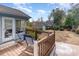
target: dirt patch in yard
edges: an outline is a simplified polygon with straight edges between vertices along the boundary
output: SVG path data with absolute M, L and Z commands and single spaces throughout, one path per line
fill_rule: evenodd
M 79 35 L 73 32 L 69 31 L 56 31 L 56 38 L 55 36 L 56 39 L 55 40 L 59 42 L 63 42 L 72 44 L 79 45 Z

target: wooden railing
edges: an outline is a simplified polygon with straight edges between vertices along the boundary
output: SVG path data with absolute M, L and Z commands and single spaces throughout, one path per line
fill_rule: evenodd
M 39 56 L 44 56 L 49 55 L 52 50 L 52 48 L 53 48 L 55 43 L 54 34 L 50 34 L 49 36 L 38 42 L 39 51 L 38 52 Z
M 34 49 L 35 52 L 34 55 L 43 56 L 49 55 L 55 46 L 55 34 L 53 33 L 51 34 L 48 35 L 50 36 L 47 36 L 40 40 L 34 43 L 35 47 L 34 46 L 35 51 Z M 36 44 L 35 45 L 35 43 L 36 43 Z

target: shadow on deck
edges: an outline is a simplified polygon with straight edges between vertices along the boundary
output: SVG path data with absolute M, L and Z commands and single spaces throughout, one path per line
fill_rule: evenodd
M 27 47 L 26 43 L 24 42 L 20 43 L 17 43 L 11 46 L 4 49 L 0 50 L 0 56 L 32 56 L 33 54 L 33 49 L 31 47 Z M 31 53 L 28 53 L 29 52 Z

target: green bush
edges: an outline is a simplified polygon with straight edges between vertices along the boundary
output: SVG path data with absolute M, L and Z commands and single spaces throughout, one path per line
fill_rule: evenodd
M 52 27 L 54 28 L 52 29 L 63 31 L 64 30 L 64 26 L 62 25 L 56 25 Z
M 56 25 L 54 26 L 53 27 L 54 30 L 59 30 L 60 28 L 61 27 Z
M 64 29 L 65 28 L 60 28 L 60 31 L 63 31 Z
M 60 31 L 62 31 L 64 30 L 64 26 L 62 25 L 60 25 L 60 29 L 59 27 Z
M 72 27 L 72 26 L 65 25 L 64 28 L 68 30 L 66 31 L 71 31 Z

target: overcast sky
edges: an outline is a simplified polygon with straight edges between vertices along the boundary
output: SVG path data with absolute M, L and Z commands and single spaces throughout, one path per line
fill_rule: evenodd
M 33 20 L 37 20 L 38 18 L 43 17 L 43 19 L 45 22 L 48 18 L 49 13 L 50 15 L 51 10 L 57 8 L 64 9 L 66 13 L 67 11 L 67 10 L 71 8 L 70 4 L 66 3 L 21 3 L 23 4 L 19 3 L 2 3 L 0 4 L 4 5 L 14 8 L 18 9 L 31 16 Z

